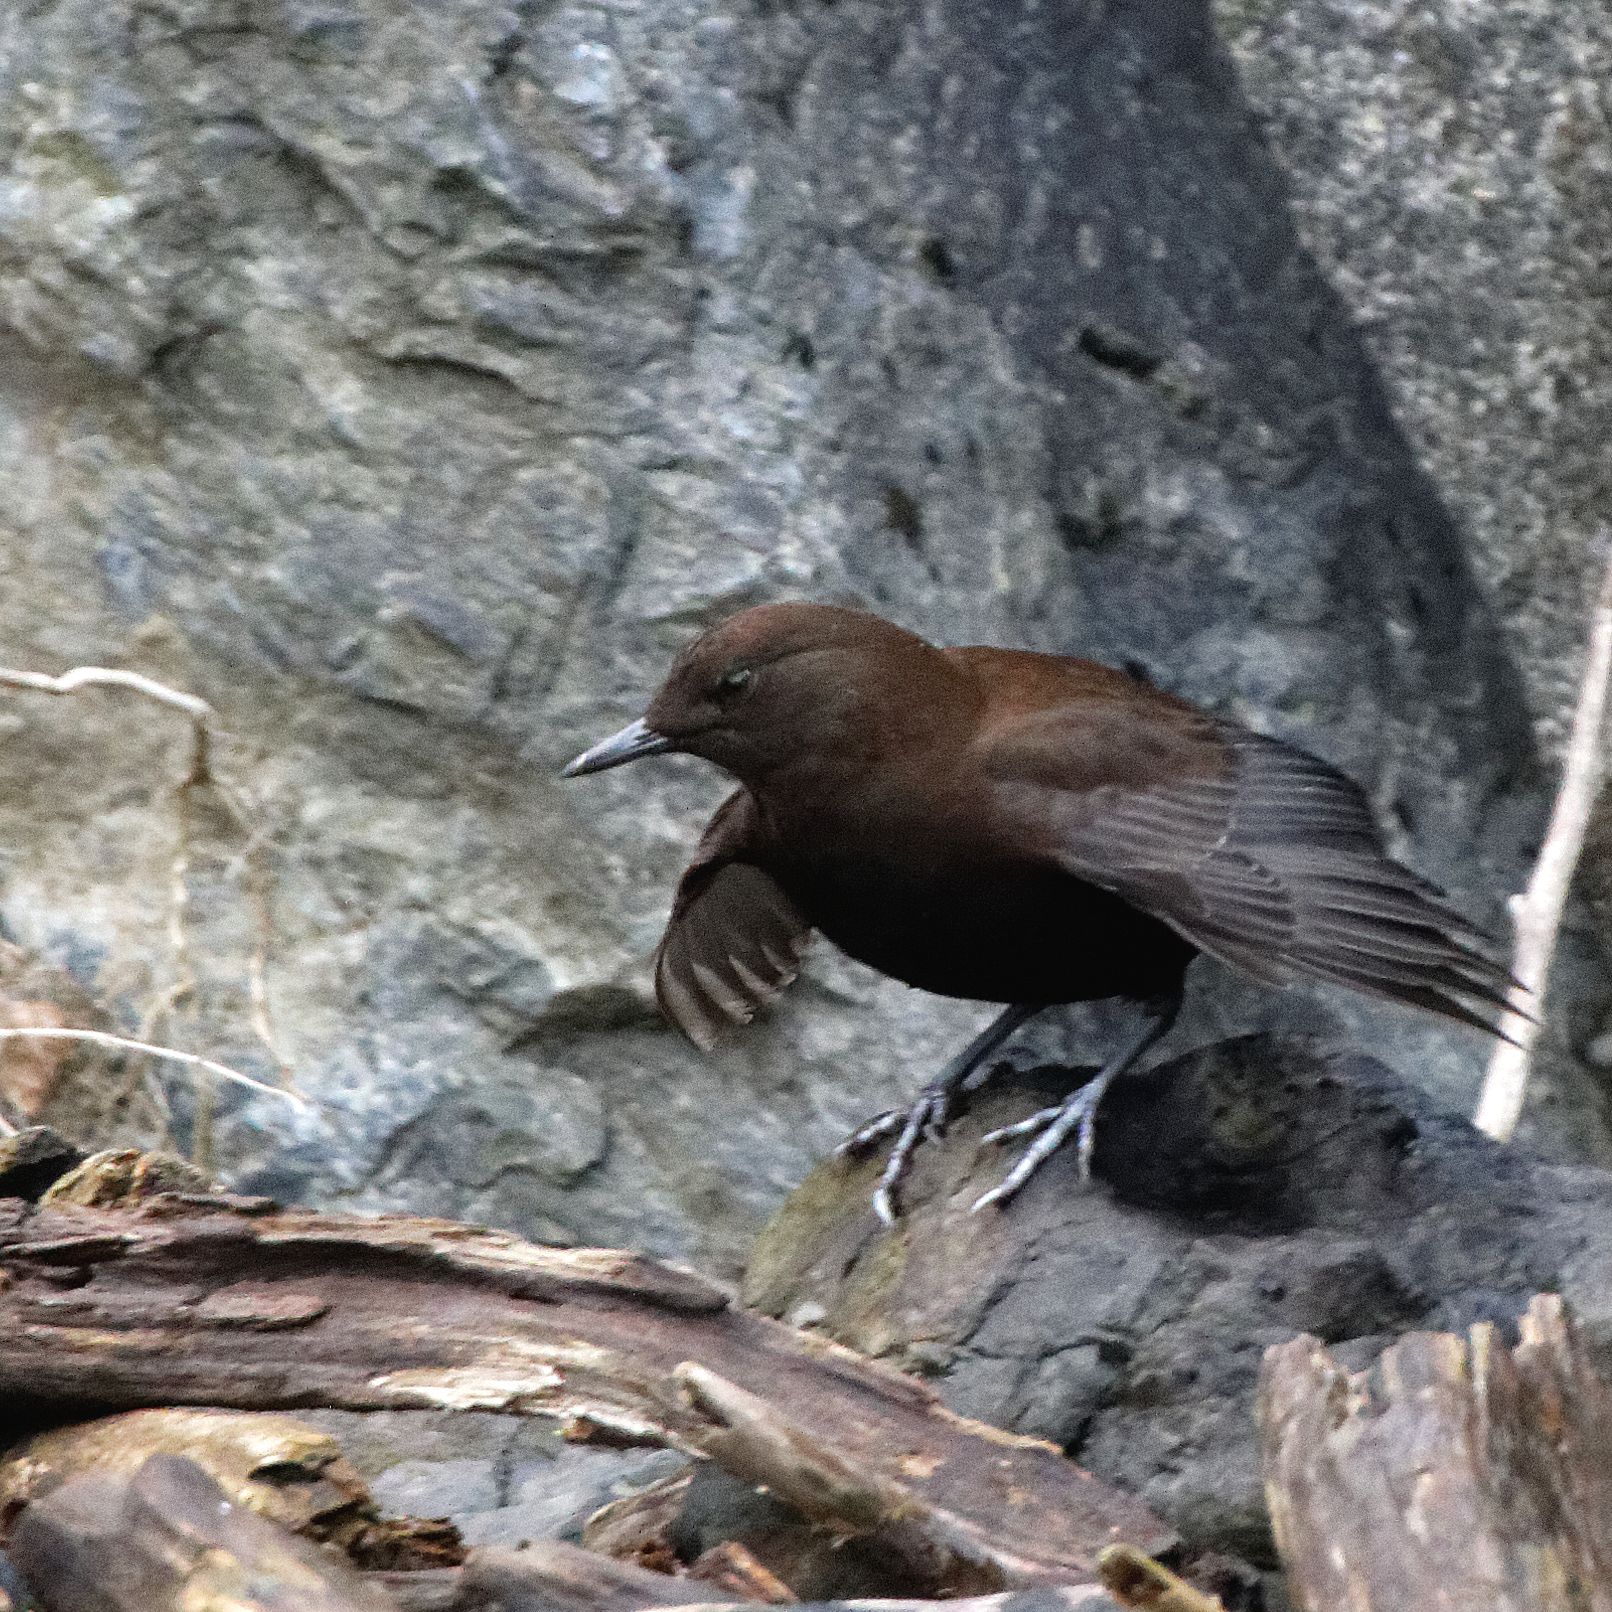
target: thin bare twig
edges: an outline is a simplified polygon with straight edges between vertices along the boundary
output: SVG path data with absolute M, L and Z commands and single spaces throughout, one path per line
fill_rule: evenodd
M 1499 1028 L 1511 1039 L 1498 1042 L 1492 1054 L 1474 1124 L 1500 1142 L 1511 1139 L 1523 1108 L 1548 975 L 1567 898 L 1605 767 L 1604 738 L 1612 664 L 1612 556 L 1611 552 L 1591 621 L 1585 668 L 1565 752 L 1561 782 L 1535 867 L 1526 889 L 1510 903 L 1516 941 L 1511 971 L 1520 986 L 1512 1001 L 1526 997 L 1532 1013 L 1507 1012 Z
M 192 722 L 194 742 L 190 777 L 194 782 L 209 778 L 208 757 L 213 708 L 201 697 L 172 688 L 142 674 L 124 669 L 82 665 L 57 676 L 0 667 L 0 685 L 55 695 L 69 695 L 90 686 L 112 686 L 128 689 L 187 714 Z
M 82 666 L 61 674 L 48 674 L 0 668 L 0 684 L 55 694 L 70 694 L 85 686 L 105 685 L 129 688 L 150 698 L 184 711 L 198 721 L 209 721 L 213 714 L 211 706 L 199 696 L 174 689 L 142 674 L 124 669 Z
M 277 1097 L 299 1108 L 310 1108 L 313 1102 L 305 1094 L 292 1088 L 270 1085 L 214 1060 L 198 1055 L 106 1032 L 75 1028 L 22 1027 L 18 1028 L 0 1028 L 0 1042 L 21 1039 L 83 1042 L 151 1056 L 198 1068 L 218 1077 L 260 1093 Z
M 232 800 L 231 807 L 247 831 L 247 841 L 240 854 L 243 884 L 253 916 L 254 936 L 248 959 L 248 997 L 250 1021 L 260 1042 L 269 1053 L 284 1084 L 295 1084 L 291 1064 L 278 1042 L 268 996 L 268 960 L 273 938 L 273 878 L 271 860 L 271 835 L 261 827 L 253 828 L 243 804 Z
M 172 1137 L 172 1114 L 160 1084 L 152 1075 L 152 1061 L 142 1056 L 127 1059 L 123 1082 L 106 1108 L 108 1115 L 121 1115 L 132 1100 L 136 1089 L 143 1087 L 154 1102 L 162 1128 L 158 1145 L 166 1148 Z M 190 987 L 190 981 L 176 980 L 146 1005 L 134 1032 L 134 1039 L 144 1042 L 158 1042 L 169 1013 Z
M 254 936 L 248 963 L 248 995 L 252 1028 L 270 1055 L 288 1093 L 298 1102 L 291 1070 L 273 1032 L 267 993 L 267 959 L 272 935 L 271 880 L 267 860 L 267 838 L 235 791 L 212 770 L 215 711 L 206 700 L 130 670 L 84 665 L 56 675 L 0 667 L 0 686 L 55 695 L 70 695 L 88 687 L 105 686 L 127 689 L 185 714 L 191 720 L 192 744 L 186 772 L 174 789 L 178 819 L 176 847 L 169 871 L 168 935 L 176 977 L 142 1021 L 140 1038 L 121 1041 L 130 1050 L 144 1045 L 157 1018 L 194 995 L 196 983 L 189 947 L 189 872 L 193 854 L 192 803 L 196 790 L 210 789 L 247 838 L 243 858 L 244 880 L 254 919 Z M 268 1090 L 276 1089 L 250 1080 L 213 1061 L 154 1047 L 154 1052 Z M 211 1106 L 205 1092 L 198 1110 L 198 1138 L 205 1136 Z M 138 1064 L 131 1071 L 131 1081 L 142 1078 Z

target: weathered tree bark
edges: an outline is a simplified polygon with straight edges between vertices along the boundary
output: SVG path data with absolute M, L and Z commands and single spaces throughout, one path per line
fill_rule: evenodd
M 472 1552 L 463 1567 L 420 1573 L 396 1572 L 373 1576 L 405 1612 L 475 1612 L 496 1607 L 497 1612 L 644 1612 L 651 1607 L 730 1606 L 740 1599 L 713 1584 L 655 1572 L 559 1541 L 534 1542 L 518 1550 L 483 1548 Z
M 1122 1607 L 1140 1612 L 1225 1612 L 1220 1600 L 1187 1583 L 1157 1562 L 1127 1545 L 1108 1546 L 1099 1556 L 1100 1580 Z
M 737 1600 L 787 1604 L 798 1600 L 778 1576 L 768 1569 L 751 1550 L 739 1542 L 730 1540 L 712 1547 L 700 1555 L 689 1567 L 688 1577 L 708 1585 L 711 1590 L 729 1593 Z
M 381 1518 L 366 1486 L 333 1437 L 288 1415 L 200 1409 L 139 1410 L 46 1430 L 0 1458 L 0 1518 L 7 1518 L 80 1476 L 132 1478 L 153 1455 L 183 1455 L 219 1485 L 226 1498 L 311 1540 L 340 1548 L 359 1568 L 425 1569 L 460 1563 L 466 1554 L 456 1528 L 441 1519 Z
M 24 1509 L 11 1541 L 10 1552 L 33 1591 L 52 1612 L 396 1612 L 396 1603 L 334 1552 L 319 1548 L 247 1508 L 231 1504 L 223 1490 L 194 1463 L 175 1455 L 156 1455 L 132 1475 L 82 1475 Z
M 1490 1324 L 1473 1327 L 1469 1343 L 1445 1334 L 1412 1334 L 1387 1351 L 1370 1374 L 1350 1375 L 1311 1337 L 1273 1348 L 1265 1362 L 1259 1399 L 1269 1502 L 1294 1601 L 1303 1612 L 1447 1612 L 1612 1612 L 1612 1396 L 1596 1373 L 1559 1297 L 1539 1297 L 1522 1320 L 1520 1344 L 1509 1350 Z
M 1092 1580 L 1099 1549 L 1119 1541 L 1156 1554 L 1174 1541 L 1143 1504 L 1097 1480 L 1043 1444 L 950 1415 L 927 1387 L 833 1345 L 731 1307 L 724 1292 L 701 1278 L 624 1252 L 544 1249 L 505 1235 L 440 1221 L 317 1214 L 224 1195 L 170 1194 L 117 1207 L 0 1205 L 0 1394 L 109 1406 L 197 1403 L 254 1409 L 410 1407 L 489 1408 L 562 1417 L 578 1431 L 667 1444 L 710 1457 L 801 1505 L 814 1520 L 885 1545 L 912 1565 L 914 1592 L 951 1594 Z
M 526 1552 L 476 1550 L 463 1568 L 423 1573 L 393 1573 L 374 1576 L 392 1594 L 402 1612 L 555 1612 L 557 1605 L 569 1612 L 625 1612 L 629 1606 L 645 1609 L 676 1605 L 678 1612 L 731 1612 L 732 1602 L 713 1600 L 689 1602 L 671 1597 L 688 1582 L 645 1572 L 644 1579 L 659 1580 L 662 1590 L 647 1586 L 641 1599 L 588 1602 L 550 1599 L 542 1572 L 528 1573 L 520 1559 Z M 989 1596 L 938 1601 L 878 1598 L 800 1604 L 799 1612 L 1116 1612 L 1117 1603 L 1097 1588 L 1045 1587 Z M 1160 1602 L 1160 1612 L 1174 1611 Z

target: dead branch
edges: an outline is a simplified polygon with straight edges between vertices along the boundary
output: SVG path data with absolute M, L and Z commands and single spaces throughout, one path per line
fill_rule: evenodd
M 113 1208 L 9 1202 L 0 1207 L 0 1393 L 115 1406 L 191 1403 L 266 1409 L 304 1406 L 485 1408 L 555 1416 L 581 1430 L 672 1446 L 753 1472 L 833 1474 L 831 1512 L 875 1538 L 890 1536 L 967 1584 L 1042 1585 L 1091 1581 L 1100 1548 L 1121 1541 L 1157 1555 L 1173 1538 L 1145 1506 L 1066 1461 L 1055 1448 L 951 1415 L 926 1386 L 809 1335 L 731 1307 L 726 1294 L 700 1277 L 623 1252 L 539 1248 L 507 1235 L 441 1221 L 284 1211 L 263 1200 L 181 1192 Z
M 29 1439 L 0 1458 L 0 1515 L 9 1515 L 81 1475 L 133 1477 L 152 1454 L 185 1454 L 223 1488 L 227 1498 L 298 1532 L 317 1516 L 366 1498 L 361 1479 L 343 1459 L 335 1439 L 286 1415 L 193 1409 L 135 1411 L 49 1429 Z
M 729 1594 L 738 1600 L 780 1605 L 793 1603 L 798 1600 L 779 1576 L 773 1572 L 745 1545 L 735 1540 L 726 1540 L 705 1550 L 688 1567 L 687 1579 L 706 1583 L 713 1590 Z
M 727 1470 L 760 1487 L 769 1488 L 811 1520 L 844 1534 L 866 1534 L 913 1503 L 906 1488 L 842 1458 L 836 1450 L 814 1440 L 773 1404 L 700 1366 L 686 1361 L 673 1373 L 689 1404 L 711 1420 L 714 1430 L 706 1436 L 705 1446 Z
M 1530 1012 L 1512 1011 L 1504 1016 L 1500 1027 L 1506 1038 L 1494 1046 L 1474 1123 L 1500 1142 L 1511 1140 L 1523 1108 L 1534 1049 L 1540 1030 L 1548 976 L 1566 903 L 1605 767 L 1604 740 L 1609 690 L 1612 679 L 1612 554 L 1611 550 L 1592 616 L 1585 667 L 1563 760 L 1562 777 L 1534 871 L 1524 892 L 1511 900 L 1515 942 L 1512 972 L 1519 985 L 1513 1001 L 1526 1001 Z
M 381 1517 L 362 1479 L 331 1436 L 289 1415 L 202 1409 L 161 1409 L 129 1412 L 46 1430 L 0 1458 L 0 1518 L 10 1518 L 26 1506 L 81 1476 L 133 1479 L 153 1455 L 183 1455 L 220 1486 L 227 1498 L 312 1541 L 340 1547 L 358 1567 L 428 1570 L 462 1562 L 466 1554 L 456 1529 L 441 1520 Z
M 1469 1342 L 1444 1334 L 1411 1334 L 1387 1351 L 1372 1373 L 1351 1376 L 1311 1337 L 1272 1348 L 1263 1367 L 1259 1404 L 1268 1502 L 1295 1605 L 1302 1612 L 1405 1612 L 1474 1612 L 1612 1612 L 1612 1400 L 1558 1297 L 1536 1297 L 1522 1323 L 1520 1345 L 1509 1351 L 1491 1324 L 1473 1327 Z
M 708 1582 L 692 1581 L 610 1559 L 574 1545 L 556 1541 L 532 1541 L 519 1551 L 486 1549 L 473 1552 L 463 1571 L 463 1594 L 472 1604 L 483 1598 L 512 1612 L 640 1612 L 647 1608 L 735 1602 L 739 1599 Z
M 958 1592 L 988 1593 L 1006 1586 L 1001 1566 L 977 1527 L 954 1528 L 951 1518 L 924 1505 L 908 1486 L 845 1456 L 842 1451 L 807 1433 L 792 1417 L 767 1400 L 698 1365 L 684 1361 L 673 1374 L 689 1402 L 715 1424 L 702 1443 L 705 1452 L 729 1472 L 776 1495 L 811 1521 L 840 1536 L 866 1539 L 891 1564 L 901 1583 Z

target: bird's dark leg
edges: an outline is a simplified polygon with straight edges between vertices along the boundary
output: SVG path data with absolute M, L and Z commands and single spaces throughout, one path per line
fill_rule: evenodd
M 886 1226 L 895 1224 L 895 1192 L 908 1170 L 919 1141 L 926 1135 L 938 1135 L 958 1094 L 975 1089 L 987 1079 L 986 1059 L 1024 1022 L 1041 1010 L 1038 1005 L 1014 1004 L 1006 1008 L 950 1062 L 935 1080 L 924 1087 L 910 1109 L 886 1111 L 855 1132 L 836 1151 L 842 1155 L 860 1153 L 893 1131 L 899 1133 L 872 1199 L 875 1211 Z
M 982 1139 L 987 1142 L 998 1142 L 1029 1134 L 1036 1137 L 1005 1178 L 971 1206 L 974 1213 L 992 1204 L 1004 1204 L 1016 1194 L 1044 1162 L 1078 1129 L 1078 1169 L 1082 1180 L 1089 1179 L 1096 1111 L 1108 1086 L 1169 1031 L 1181 1006 L 1180 993 L 1144 1003 L 1145 1024 L 1092 1079 L 1059 1104 L 1043 1109 L 1023 1121 L 994 1130 Z

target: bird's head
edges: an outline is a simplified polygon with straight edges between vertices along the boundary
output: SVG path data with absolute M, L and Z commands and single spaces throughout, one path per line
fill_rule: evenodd
M 599 771 L 648 755 L 673 752 L 697 755 L 718 765 L 748 785 L 810 756 L 852 762 L 866 746 L 895 740 L 919 697 L 954 675 L 940 653 L 914 634 L 866 613 L 817 604 L 785 603 L 752 608 L 713 627 L 683 650 L 640 719 L 581 754 L 563 770 L 566 778 Z

